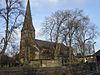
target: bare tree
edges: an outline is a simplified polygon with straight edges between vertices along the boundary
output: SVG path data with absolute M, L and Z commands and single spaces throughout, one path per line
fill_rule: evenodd
M 89 18 L 87 17 L 88 18 L 84 18 L 82 22 L 81 21 L 80 25 L 77 30 L 75 34 L 75 39 L 76 37 L 77 44 L 79 51 L 83 57 L 87 54 L 85 53 L 88 52 L 89 54 L 90 50 L 94 49 L 91 47 L 91 49 L 88 47 L 92 46 L 93 42 L 94 44 L 94 39 L 96 35 L 95 31 L 95 27 L 94 26 L 90 24 Z M 90 42 L 91 42 L 91 43 L 90 44 Z
M 81 10 L 76 9 L 74 10 L 70 10 L 58 11 L 54 13 L 54 14 L 49 17 L 47 17 L 43 23 L 42 34 L 46 35 L 46 39 L 49 35 L 49 38 L 51 42 L 51 48 L 53 48 L 55 55 L 56 57 L 59 53 L 59 49 L 60 47 L 58 43 L 63 43 L 65 45 L 68 52 L 68 56 L 69 60 L 68 58 L 67 60 L 69 64 L 69 75 L 71 74 L 72 75 L 72 66 L 71 68 L 70 64 L 74 63 L 75 59 L 75 57 L 74 53 L 75 51 L 77 56 L 77 52 L 78 53 L 80 52 L 84 57 L 84 55 L 87 51 L 88 53 L 92 51 L 90 50 L 94 50 L 92 48 L 92 43 L 94 42 L 89 43 L 89 41 L 94 41 L 95 35 L 95 28 L 94 26 L 96 25 L 91 26 L 92 24 L 90 23 L 90 19 L 86 16 L 83 15 L 83 11 Z M 56 43 L 56 47 L 53 47 L 52 42 L 55 42 Z M 74 48 L 75 47 L 77 48 Z
M 7 49 L 7 47 L 9 43 L 10 42 L 11 42 L 12 37 L 13 39 L 13 33 L 15 32 L 15 28 L 16 29 L 22 24 L 22 20 L 21 19 L 23 18 L 21 18 L 23 14 L 23 8 L 20 0 L 4 0 L 3 4 L 4 2 L 4 7 L 3 5 L 1 9 L 0 7 L 0 20 L 1 18 L 3 23 L 4 22 L 3 24 L 5 28 L 5 36 L 1 39 L 1 43 L 3 43 L 3 45 L 2 49 L 1 54 L 4 54 L 6 49 Z
M 59 51 L 59 47 L 58 43 L 64 43 L 68 48 L 69 46 L 69 61 L 72 61 L 73 59 L 73 46 L 76 45 L 77 45 L 77 49 L 76 53 L 77 51 L 79 52 L 83 55 L 86 53 L 84 52 L 89 52 L 90 48 L 89 50 L 89 43 L 87 42 L 91 41 L 93 41 L 95 37 L 96 32 L 95 31 L 96 27 L 95 29 L 95 25 L 92 25 L 89 18 L 88 17 L 83 15 L 83 11 L 82 10 L 74 9 L 76 10 L 72 10 L 58 11 L 54 13 L 54 14 L 49 17 L 47 17 L 43 23 L 43 29 L 42 27 L 43 33 L 44 35 L 45 33 L 47 38 L 47 34 L 49 36 L 51 43 L 54 42 L 56 42 L 56 48 L 53 50 L 57 51 L 57 52 L 55 52 L 56 55 L 58 51 Z M 85 48 L 87 44 L 88 44 L 87 49 Z M 90 43 L 92 44 L 94 42 Z
M 54 13 L 53 14 L 53 15 L 49 17 L 47 17 L 43 23 L 43 29 L 42 27 L 43 33 L 44 34 L 45 34 L 49 36 L 51 43 L 51 48 L 53 48 L 55 57 L 57 57 L 57 55 L 59 51 L 60 47 L 59 49 L 59 44 L 57 44 L 61 42 L 60 38 L 62 30 L 62 27 L 67 19 L 68 19 L 69 15 L 70 14 L 65 11 L 58 11 Z M 55 46 L 54 48 L 52 44 L 54 44 L 52 42 L 55 42 Z
M 69 47 L 69 62 L 72 62 L 73 60 L 73 46 L 75 43 L 75 38 L 74 40 L 75 36 L 75 33 L 79 26 L 79 22 L 81 22 L 83 14 L 82 16 L 82 10 L 75 9 L 77 10 L 73 10 L 69 12 L 70 16 L 66 21 L 66 22 L 63 28 L 62 29 L 63 31 L 62 36 L 63 34 L 62 41 L 64 44 L 65 42 L 65 45 Z

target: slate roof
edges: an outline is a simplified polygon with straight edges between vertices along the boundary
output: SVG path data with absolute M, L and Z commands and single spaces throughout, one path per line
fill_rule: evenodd
M 98 50 L 94 55 L 100 56 L 100 50 Z
M 55 49 L 56 45 L 53 41 L 52 44 L 50 41 L 47 41 L 35 39 L 36 44 L 37 44 L 40 49 L 43 48 L 50 50 L 51 50 L 50 45 L 53 44 L 52 45 Z M 59 56 L 63 57 L 61 56 L 67 57 L 69 53 L 67 52 L 69 52 L 69 48 L 64 45 L 63 43 L 59 43 L 60 49 L 59 55 L 57 56 L 61 57 Z
M 50 46 L 51 42 L 42 40 L 35 39 L 36 44 L 40 47 L 43 48 L 50 48 Z M 52 43 L 53 45 L 55 44 L 53 43 Z

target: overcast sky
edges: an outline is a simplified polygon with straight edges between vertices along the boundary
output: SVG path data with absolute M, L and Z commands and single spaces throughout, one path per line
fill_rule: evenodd
M 35 37 L 41 39 L 38 34 L 41 27 L 41 24 L 46 16 L 50 16 L 52 13 L 53 12 L 57 11 L 58 10 L 76 9 L 74 8 L 82 9 L 84 11 L 84 15 L 88 15 L 90 18 L 91 22 L 93 22 L 97 27 L 99 31 L 100 29 L 100 24 L 99 26 L 100 22 L 99 24 L 100 16 L 100 0 L 30 0 L 31 8 L 32 17 L 33 21 L 33 24 L 36 30 L 36 34 L 37 36 Z M 99 36 L 96 40 L 96 45 L 95 43 L 96 47 L 96 50 L 99 50 L 100 48 L 100 39 Z M 24 5 L 26 8 L 27 1 L 28 0 L 24 0 Z M 4 1 L 2 0 L 0 0 L 0 1 Z

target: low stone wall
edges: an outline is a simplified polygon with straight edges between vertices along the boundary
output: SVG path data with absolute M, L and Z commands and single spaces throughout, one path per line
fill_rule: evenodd
M 86 75 L 91 73 L 92 72 L 96 72 L 96 63 L 86 63 L 82 64 L 79 64 L 67 65 L 64 67 L 39 67 L 35 68 L 31 67 L 13 67 L 7 68 L 9 67 L 1 68 L 0 69 L 0 75 Z M 98 68 L 98 70 L 100 70 L 99 67 L 100 64 L 98 62 L 98 66 L 97 64 Z
M 96 72 L 96 63 L 94 62 L 90 62 L 92 63 L 84 63 L 73 65 L 72 64 L 73 74 L 76 75 L 92 75 L 90 73 Z
M 59 67 L 53 68 L 37 68 L 23 67 L 13 67 L 11 68 L 0 68 L 0 75 L 66 75 L 65 71 L 66 72 L 65 70 L 67 69 Z
M 53 60 L 55 59 L 50 60 L 52 59 L 36 59 L 32 61 L 31 61 L 29 65 L 33 67 L 57 67 L 62 66 L 62 61 L 57 59 Z

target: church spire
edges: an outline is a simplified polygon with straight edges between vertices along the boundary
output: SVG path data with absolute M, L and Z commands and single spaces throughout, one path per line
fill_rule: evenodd
M 30 5 L 30 1 L 28 0 L 26 10 L 25 16 L 24 23 L 22 30 L 22 31 L 25 30 L 34 30 L 35 32 L 35 30 L 32 23 L 31 10 Z
M 35 30 L 32 23 L 32 19 L 31 15 L 30 4 L 29 0 L 28 1 L 26 9 L 25 17 L 23 27 L 21 31 L 21 35 L 20 46 L 20 55 L 19 53 L 20 60 L 22 63 L 28 61 L 33 60 L 34 56 L 33 52 L 34 50 L 33 44 L 34 46 L 35 44 Z

